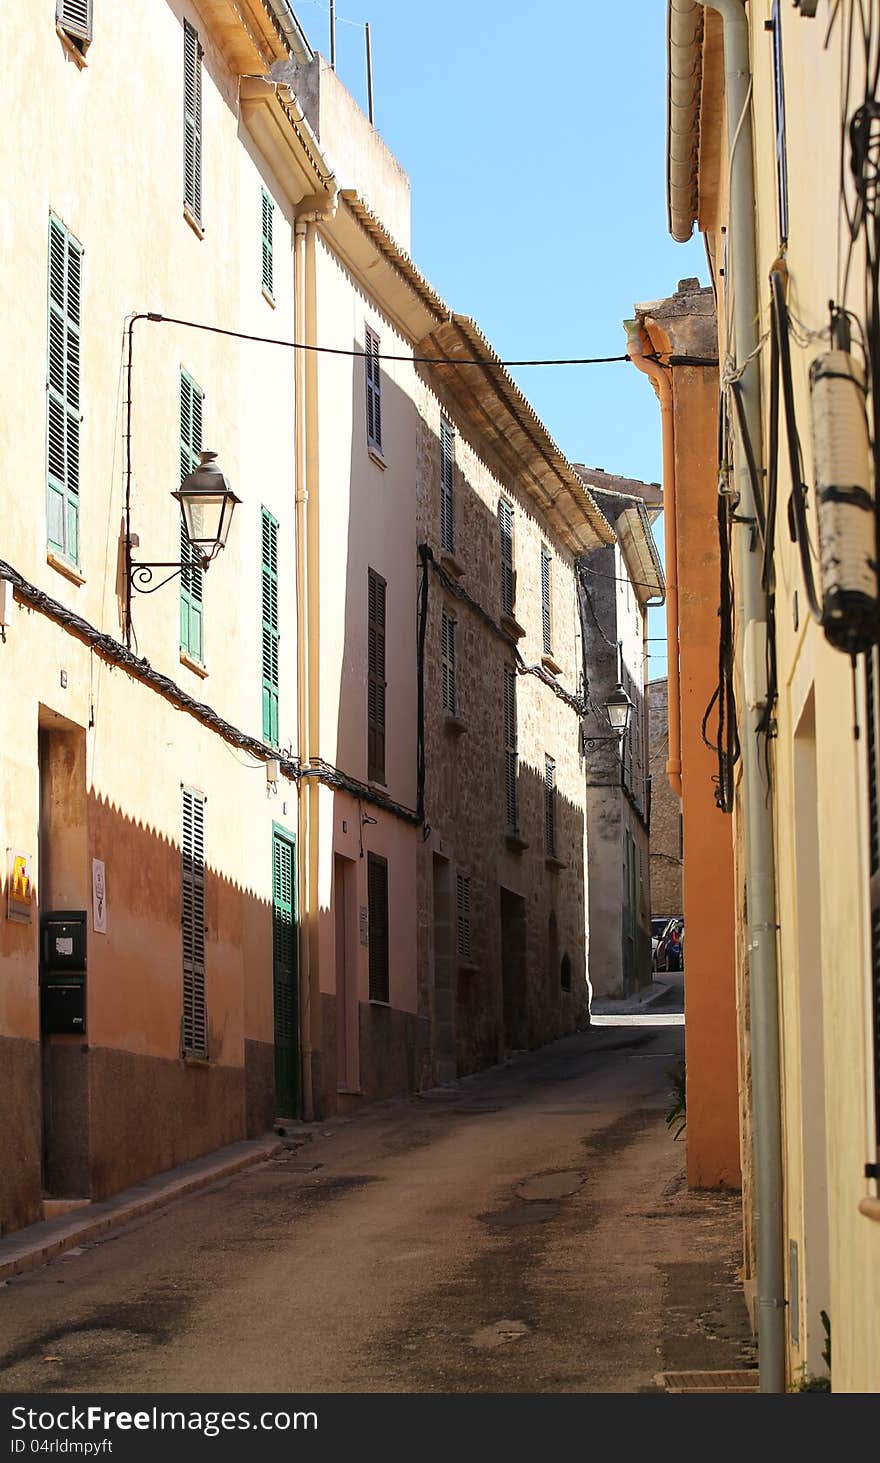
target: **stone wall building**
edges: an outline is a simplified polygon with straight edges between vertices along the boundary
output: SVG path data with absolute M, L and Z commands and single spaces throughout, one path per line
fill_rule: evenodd
M 681 914 L 683 908 L 682 895 L 682 829 L 681 804 L 670 783 L 666 770 L 669 740 L 668 733 L 668 686 L 667 677 L 650 680 L 647 687 L 650 772 L 651 785 L 650 808 L 651 915 L 665 917 Z

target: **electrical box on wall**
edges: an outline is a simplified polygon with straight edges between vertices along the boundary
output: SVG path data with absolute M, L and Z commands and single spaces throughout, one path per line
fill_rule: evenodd
M 11 623 L 12 610 L 14 601 L 13 584 L 10 579 L 0 576 L 0 627 L 6 627 Z

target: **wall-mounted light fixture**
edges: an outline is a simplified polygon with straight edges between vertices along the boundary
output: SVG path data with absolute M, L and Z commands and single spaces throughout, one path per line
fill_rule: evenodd
M 620 745 L 629 728 L 633 708 L 633 704 L 622 685 L 618 684 L 605 700 L 603 708 L 613 734 L 593 737 L 583 737 L 583 748 L 591 748 L 604 742 L 615 741 Z
M 171 495 L 179 502 L 188 542 L 195 550 L 203 569 L 207 570 L 208 566 L 226 544 L 235 507 L 241 500 L 235 495 L 217 461 L 215 451 L 200 451 L 200 463 Z M 131 556 L 132 545 L 138 542 L 137 536 L 129 534 L 126 543 L 128 589 L 151 594 L 179 575 L 186 566 L 181 562 L 135 562 Z M 153 583 L 153 571 L 157 569 L 168 569 L 172 571 L 157 583 Z

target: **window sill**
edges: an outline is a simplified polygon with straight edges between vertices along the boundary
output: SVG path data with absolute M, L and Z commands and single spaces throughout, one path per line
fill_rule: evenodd
M 562 668 L 552 655 L 545 653 L 541 657 L 541 664 L 549 673 L 555 677 L 562 673 Z
M 185 1066 L 190 1067 L 206 1069 L 210 1068 L 211 1064 L 210 1060 L 204 1056 L 199 1056 L 189 1052 L 182 1053 L 182 1059 Z
M 368 454 L 374 463 L 384 471 L 388 465 L 380 447 L 374 443 L 368 442 L 367 448 Z
M 548 855 L 545 859 L 545 866 L 550 870 L 555 873 L 568 868 L 568 863 L 560 859 L 553 855 Z
M 479 972 L 480 968 L 477 963 L 470 961 L 465 961 L 459 960 L 458 965 L 458 971 L 462 974 L 474 974 Z
M 56 32 L 65 50 L 80 70 L 85 69 L 88 64 L 86 57 L 75 39 L 66 32 L 61 25 L 56 23 Z
M 500 625 L 511 637 L 517 640 L 522 639 L 526 633 L 525 629 L 516 619 L 513 615 L 503 611 L 500 617 Z
M 79 586 L 86 584 L 86 577 L 78 567 L 49 549 L 47 553 L 47 563 L 73 583 Z
M 186 666 L 202 679 L 208 678 L 209 673 L 208 669 L 205 664 L 197 660 L 185 651 L 181 649 L 179 658 L 181 664 Z
M 457 737 L 467 732 L 467 725 L 465 721 L 457 715 L 452 713 L 447 713 L 444 719 L 444 730 L 449 734 Z
M 508 832 L 505 836 L 505 843 L 510 850 L 516 853 L 522 853 L 530 846 L 528 841 L 523 838 L 518 832 Z
M 387 1009 L 391 1009 L 391 1003 L 389 999 L 384 999 L 373 997 L 368 997 L 368 1004 L 371 1006 Z
M 880 1222 L 880 1198 L 865 1197 L 859 1203 L 858 1208 L 860 1213 L 864 1216 L 875 1222 Z
M 440 565 L 450 577 L 458 580 L 464 575 L 465 569 L 456 558 L 453 552 L 448 550 L 442 550 L 440 556 L 439 561 Z
M 188 205 L 184 202 L 183 211 L 183 216 L 185 220 L 192 229 L 199 239 L 203 239 L 205 235 L 205 229 L 201 221 L 197 218 Z
M 336 1088 L 338 1095 L 360 1096 L 364 1095 L 364 1089 L 360 1087 L 341 1085 Z
M 375 775 L 368 776 L 368 785 L 385 796 L 388 796 L 388 786 L 387 781 L 378 779 Z
M 261 286 L 261 292 L 264 299 L 270 306 L 274 310 L 276 307 L 276 302 L 274 296 L 267 290 L 265 286 Z

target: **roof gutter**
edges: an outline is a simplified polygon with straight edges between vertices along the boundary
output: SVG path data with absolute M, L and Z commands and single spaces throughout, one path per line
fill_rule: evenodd
M 668 0 L 667 49 L 667 201 L 669 232 L 677 242 L 686 242 L 690 239 L 698 213 L 698 172 L 704 17 L 703 6 L 695 0 Z
M 264 7 L 272 17 L 291 54 L 297 61 L 306 64 L 314 60 L 314 54 L 292 8 L 287 0 L 263 0 Z

